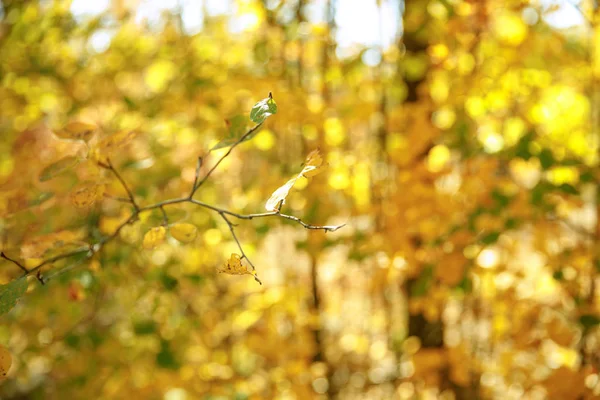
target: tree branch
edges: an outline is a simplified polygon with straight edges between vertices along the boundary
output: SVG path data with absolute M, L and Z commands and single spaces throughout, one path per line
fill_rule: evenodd
M 111 171 L 119 181 L 124 189 L 126 190 L 129 200 L 136 210 L 139 210 L 139 206 L 137 204 L 135 200 L 132 192 L 120 174 L 114 167 L 111 162 L 108 158 L 106 164 L 101 162 L 98 163 L 100 166 Z
M 277 217 L 293 221 L 310 230 L 322 230 L 326 232 L 333 232 L 346 225 L 324 226 L 307 224 L 299 218 L 291 215 L 283 214 L 278 210 L 264 213 L 240 214 L 193 199 L 193 195 L 211 175 L 225 158 L 230 154 L 235 147 L 244 141 L 261 127 L 262 122 L 249 130 L 236 141 L 229 149 L 213 166 L 201 180 L 198 179 L 203 162 L 202 156 L 198 158 L 193 186 L 191 192 L 187 197 L 166 200 L 148 206 L 140 207 L 136 202 L 132 192 L 126 182 L 108 159 L 106 163 L 98 162 L 100 166 L 111 171 L 119 181 L 127 193 L 128 199 L 115 197 L 115 200 L 128 202 L 132 204 L 134 209 L 130 216 L 116 228 L 113 233 L 103 238 L 95 244 L 88 246 L 44 260 L 30 270 L 19 262 L 8 257 L 2 251 L 1 256 L 15 264 L 24 272 L 25 276 L 35 274 L 40 282 L 45 284 L 39 272 L 43 266 L 78 255 L 85 254 L 88 259 L 102 249 L 105 244 L 116 238 L 124 227 L 138 220 L 140 213 L 153 210 L 160 209 L 163 216 L 163 225 L 168 225 L 168 217 L 164 207 L 172 205 L 186 203 L 190 203 L 217 213 L 226 223 L 242 255 L 241 257 L 246 259 L 253 271 L 257 271 L 255 266 L 247 256 L 235 232 L 234 225 L 227 216 L 245 220 L 251 220 L 257 218 Z M 83 262 L 85 258 L 63 268 L 51 275 L 51 278 L 75 267 Z M 262 283 L 257 276 L 253 274 L 257 282 Z
M 204 183 L 216 169 L 225 158 L 228 157 L 235 147 L 247 139 L 250 135 L 258 130 L 262 125 L 261 123 L 248 130 L 244 135 L 243 135 L 234 143 L 230 146 L 227 152 L 222 156 L 220 158 L 200 181 L 196 181 L 199 174 L 200 167 L 197 167 L 196 174 L 197 176 L 194 182 L 189 198 L 193 197 L 198 188 L 200 188 Z M 201 163 L 198 164 L 201 166 Z
M 234 225 L 227 217 L 223 212 L 218 213 L 227 224 L 230 231 L 241 253 L 241 258 L 246 260 L 251 267 L 253 271 L 257 271 L 256 270 L 255 266 L 245 253 L 241 244 L 237 237 L 234 229 Z M 256 274 L 253 274 L 254 278 L 258 283 L 262 285 L 262 283 Z
M 0 252 L 0 257 L 1 257 L 13 263 L 19 267 L 26 275 L 30 272 L 29 271 L 26 267 L 16 260 L 13 259 L 7 256 L 4 252 Z

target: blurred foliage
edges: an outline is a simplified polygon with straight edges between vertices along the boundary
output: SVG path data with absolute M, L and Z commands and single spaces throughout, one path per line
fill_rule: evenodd
M 0 273 L 0 394 L 1 398 L 294 399 L 591 399 L 600 397 L 600 254 L 599 123 L 600 27 L 594 1 L 480 0 L 363 0 L 375 9 L 379 20 L 352 28 L 367 35 L 380 29 L 380 43 L 341 45 L 341 0 L 231 0 L 223 13 L 210 11 L 211 1 L 177 3 L 198 5 L 203 25 L 194 33 L 185 27 L 190 11 L 165 8 L 157 19 L 138 16 L 154 2 L 110 0 L 100 12 L 74 12 L 83 5 L 94 11 L 102 1 L 0 0 L 0 248 L 3 252 Z M 236 218 L 182 201 L 132 214 L 132 210 L 187 196 L 197 183 L 197 173 L 213 175 L 199 186 L 194 199 L 244 216 L 276 210 L 330 228 L 346 223 L 343 229 L 306 230 L 292 218 Z M 577 15 L 581 22 L 562 30 L 550 23 L 553 14 L 565 19 L 568 11 Z M 390 20 L 398 22 L 391 43 L 382 39 Z M 23 271 L 38 266 L 40 273 L 23 278 Z M 261 129 L 252 132 L 249 113 Z M 261 276 L 262 287 L 245 274 Z M 252 258 L 256 270 L 241 262 Z

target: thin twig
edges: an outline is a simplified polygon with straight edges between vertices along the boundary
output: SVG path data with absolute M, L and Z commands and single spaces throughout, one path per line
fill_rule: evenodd
M 139 206 L 137 204 L 135 200 L 132 192 L 120 174 L 109 159 L 107 159 L 107 164 L 99 162 L 98 164 L 102 167 L 110 170 L 115 176 L 118 179 L 122 186 L 126 191 L 130 201 L 136 210 L 139 210 Z
M 278 217 L 290 220 L 296 222 L 301 225 L 306 229 L 315 230 L 322 230 L 326 232 L 334 232 L 346 225 L 345 224 L 324 226 L 309 224 L 294 216 L 280 213 L 275 211 L 271 212 L 248 214 L 240 214 L 193 199 L 187 198 L 177 198 L 160 202 L 134 210 L 128 219 L 116 228 L 115 232 L 101 240 L 95 245 L 78 249 L 71 252 L 53 257 L 42 262 L 33 268 L 28 270 L 24 275 L 30 275 L 36 272 L 44 266 L 57 261 L 79 255 L 87 252 L 89 257 L 100 250 L 107 243 L 117 237 L 121 230 L 127 225 L 132 223 L 137 220 L 140 213 L 156 209 L 162 209 L 166 206 L 184 203 L 191 203 L 215 212 L 222 216 L 228 215 L 239 219 L 248 220 L 271 217 Z M 226 219 L 228 226 L 233 227 L 232 222 Z M 238 241 L 234 233 L 234 238 Z M 254 267 L 248 260 L 252 267 Z
M 115 229 L 113 233 L 103 238 L 97 243 L 64 254 L 58 255 L 43 261 L 29 270 L 15 260 L 9 258 L 2 252 L 2 257 L 16 264 L 27 275 L 35 274 L 42 284 L 44 283 L 39 272 L 43 266 L 78 255 L 86 254 L 86 258 L 89 258 L 102 249 L 105 244 L 116 238 L 124 227 L 138 220 L 140 213 L 157 209 L 163 213 L 163 225 L 168 225 L 168 217 L 164 207 L 177 204 L 191 203 L 219 214 L 227 224 L 242 254 L 242 258 L 246 259 L 254 272 L 256 268 L 246 255 L 234 230 L 235 225 L 231 222 L 227 216 L 245 220 L 251 220 L 255 218 L 278 217 L 290 220 L 298 223 L 307 229 L 316 230 L 322 230 L 326 232 L 333 232 L 346 225 L 324 226 L 314 225 L 303 222 L 300 218 L 290 215 L 282 214 L 279 210 L 262 213 L 246 214 L 240 214 L 199 201 L 192 198 L 199 187 L 206 181 L 219 165 L 231 152 L 237 145 L 244 141 L 261 127 L 262 122 L 249 130 L 237 141 L 231 145 L 229 149 L 215 164 L 202 179 L 198 180 L 203 161 L 201 156 L 198 160 L 193 187 L 189 196 L 162 201 L 142 208 L 136 203 L 131 190 L 109 159 L 106 163 L 97 163 L 103 168 L 111 170 L 126 191 L 129 199 L 117 198 L 122 201 L 127 201 L 133 205 L 134 209 L 129 217 Z M 72 265 L 65 267 L 53 274 L 50 278 L 74 268 L 85 260 L 81 259 Z M 254 273 L 255 281 L 262 283 Z
M 113 196 L 107 193 L 104 193 L 104 197 L 109 199 L 121 202 L 123 202 L 131 204 L 131 200 L 129 198 L 125 198 L 116 196 Z
M 1 257 L 13 263 L 19 267 L 25 274 L 24 276 L 25 276 L 29 275 L 32 271 L 28 269 L 22 264 L 16 260 L 9 257 L 3 252 L 0 252 L 0 257 Z M 45 282 L 39 270 L 36 275 L 36 279 L 44 286 Z
M 1 257 L 13 263 L 19 267 L 26 275 L 30 272 L 29 271 L 26 267 L 16 260 L 9 257 L 3 252 L 0 252 L 0 257 Z
M 168 217 L 165 210 L 163 206 L 160 206 L 159 208 L 163 216 L 163 226 L 167 227 L 168 225 Z
M 203 163 L 203 157 L 198 157 L 195 173 L 194 180 L 192 187 L 192 189 L 189 196 L 191 198 L 194 194 L 197 187 L 200 174 Z
M 191 198 L 195 193 L 206 181 L 216 169 L 225 158 L 232 152 L 235 147 L 244 141 L 253 133 L 259 129 L 263 125 L 261 123 L 248 130 L 244 135 L 243 135 L 234 143 L 230 146 L 227 152 L 222 156 L 220 158 L 207 173 L 200 181 L 194 183 L 191 193 L 189 197 Z
M 252 267 L 254 279 L 260 284 L 262 285 L 261 280 L 257 277 L 256 272 L 256 268 L 252 262 L 245 253 L 241 244 L 235 232 L 234 228 L 234 224 L 229 220 L 225 214 L 221 212 L 220 215 L 227 224 L 230 231 L 241 253 L 241 258 L 246 260 L 251 267 Z

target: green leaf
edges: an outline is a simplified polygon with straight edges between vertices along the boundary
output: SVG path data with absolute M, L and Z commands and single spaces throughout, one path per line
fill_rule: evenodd
M 573 186 L 569 184 L 565 183 L 563 183 L 557 188 L 561 191 L 568 194 L 577 195 L 579 194 L 578 190 Z
M 258 124 L 263 122 L 270 116 L 277 113 L 277 106 L 275 102 L 272 97 L 271 93 L 269 93 L 269 97 L 262 100 L 255 104 L 252 109 L 250 113 L 250 119 L 254 122 Z
M 42 182 L 49 180 L 62 173 L 77 165 L 80 161 L 79 157 L 73 156 L 67 156 L 51 164 L 42 170 L 39 176 L 39 180 Z
M 598 316 L 590 314 L 585 314 L 587 315 L 582 315 L 579 319 L 580 324 L 585 328 L 588 329 L 599 324 L 600 324 L 600 319 Z
M 580 181 L 585 183 L 594 182 L 595 180 L 593 173 L 590 171 L 586 171 L 582 173 L 580 177 Z
M 140 321 L 134 322 L 133 327 L 134 333 L 139 336 L 148 335 L 154 334 L 157 330 L 157 326 L 155 322 L 152 320 L 144 320 Z
M 26 277 L 23 277 L 12 281 L 5 285 L 0 285 L 0 315 L 4 314 L 11 310 L 16 304 L 19 299 L 26 291 L 28 286 Z
M 167 274 L 163 274 L 160 278 L 164 288 L 169 291 L 173 291 L 178 285 L 178 280 L 175 278 Z
M 471 293 L 472 289 L 472 283 L 471 279 L 467 276 L 466 275 L 456 287 L 458 289 L 464 293 Z
M 167 369 L 175 370 L 179 369 L 180 365 L 170 347 L 170 342 L 163 340 L 161 342 L 161 348 L 160 352 L 156 356 L 156 364 L 161 367 Z
M 541 165 L 544 170 L 546 170 L 553 166 L 556 162 L 553 155 L 552 151 L 548 149 L 543 149 L 538 156 Z
M 487 245 L 493 244 L 493 243 L 497 242 L 498 239 L 500 235 L 500 232 L 496 232 L 491 232 L 487 234 L 484 235 L 481 239 L 481 243 Z
M 553 279 L 557 280 L 558 281 L 563 281 L 564 279 L 564 272 L 563 274 L 562 270 L 558 270 L 553 273 Z
M 433 265 L 427 265 L 424 269 L 421 274 L 417 279 L 410 287 L 410 293 L 412 297 L 421 297 L 427 294 L 432 282 L 433 276 Z

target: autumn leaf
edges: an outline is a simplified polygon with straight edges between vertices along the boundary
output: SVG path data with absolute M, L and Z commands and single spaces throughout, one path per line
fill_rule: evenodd
M 300 175 L 307 178 L 312 177 L 322 172 L 323 160 L 320 150 L 318 148 L 309 153 L 306 159 L 303 170 L 301 171 Z
M 258 279 L 256 275 L 256 272 L 249 268 L 241 262 L 241 256 L 237 254 L 232 253 L 228 261 L 217 269 L 218 273 L 223 273 L 231 275 L 250 275 L 254 276 L 256 281 L 262 284 Z
M 70 195 L 70 200 L 73 205 L 78 208 L 89 208 L 95 203 L 97 199 L 101 198 L 104 192 L 104 185 L 92 183 L 84 183 L 74 188 Z
M 187 243 L 191 242 L 196 238 L 197 234 L 197 228 L 195 225 L 188 223 L 178 223 L 170 226 L 169 229 L 171 236 L 177 240 L 183 243 Z
M 275 102 L 272 97 L 270 92 L 268 97 L 256 103 L 252 108 L 250 114 L 250 118 L 254 123 L 260 124 L 266 120 L 270 116 L 277 113 L 277 106 Z
M 76 166 L 80 161 L 79 157 L 73 156 L 67 156 L 49 165 L 42 170 L 39 176 L 39 180 L 42 182 L 47 181 L 64 172 Z
M 5 378 L 9 371 L 12 364 L 12 357 L 9 351 L 4 346 L 0 345 L 0 380 L 1 382 Z
M 152 249 L 164 242 L 166 235 L 166 229 L 163 225 L 158 227 L 154 227 L 147 232 L 144 236 L 143 241 L 143 247 L 146 249 Z
M 55 134 L 58 138 L 65 139 L 78 140 L 89 141 L 97 129 L 97 126 L 93 124 L 80 121 L 74 121 L 69 123 L 60 130 L 56 131 Z
M 298 175 L 289 180 L 275 191 L 273 193 L 264 207 L 269 211 L 277 211 L 285 201 L 290 191 L 293 187 L 298 179 L 302 177 L 308 178 L 316 175 L 322 171 L 323 159 L 319 149 L 314 149 L 307 157 L 304 164 L 304 167 Z
M 26 291 L 28 286 L 26 277 L 22 277 L 12 281 L 5 285 L 0 285 L 0 316 L 6 313 L 12 309 L 20 298 Z
M 275 191 L 273 193 L 267 202 L 265 208 L 269 211 L 274 211 L 279 210 L 281 206 L 285 201 L 290 191 L 300 175 L 291 179 Z

